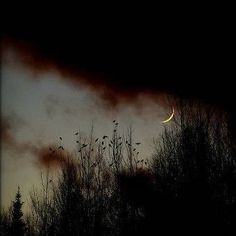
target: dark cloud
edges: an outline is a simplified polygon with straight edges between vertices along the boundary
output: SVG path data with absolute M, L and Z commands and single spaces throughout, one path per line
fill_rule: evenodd
M 139 93 L 151 94 L 155 97 L 159 93 L 165 92 L 184 97 L 195 97 L 210 103 L 218 105 L 228 109 L 232 107 L 234 95 L 234 85 L 232 81 L 232 74 L 234 66 L 232 59 L 233 33 L 230 23 L 209 15 L 193 15 L 189 14 L 185 17 L 170 18 L 166 17 L 160 17 L 156 14 L 144 15 L 140 12 L 135 19 L 126 21 L 118 17 L 117 21 L 111 22 L 112 11 L 104 18 L 100 12 L 90 12 L 91 15 L 83 15 L 83 10 L 78 8 L 67 10 L 50 12 L 46 14 L 47 7 L 43 6 L 43 11 L 37 12 L 35 8 L 31 10 L 15 11 L 12 19 L 8 16 L 3 28 L 3 35 L 6 41 L 16 46 L 22 53 L 22 58 L 35 69 L 42 70 L 52 68 L 71 76 L 64 76 L 74 83 L 81 82 L 95 91 L 112 105 L 134 100 Z
M 0 133 L 1 131 L 1 143 L 6 146 L 7 149 L 11 151 L 16 153 L 21 154 L 26 152 L 32 148 L 32 145 L 24 143 L 24 144 L 19 143 L 15 137 L 14 134 L 19 127 L 20 126 L 24 124 L 24 122 L 20 119 L 16 119 L 18 118 L 14 115 L 9 115 L 1 118 Z
M 59 167 L 67 160 L 71 158 L 70 154 L 64 151 L 57 150 L 57 148 L 52 146 L 45 146 L 33 150 L 33 154 L 37 157 L 36 164 L 38 164 L 40 166 L 52 168 Z M 52 150 L 52 151 L 50 150 L 51 148 Z
M 12 135 L 10 131 L 11 125 L 10 127 L 10 122 L 7 120 L 3 118 L 1 121 L 0 131 L 1 133 L 1 142 L 7 143 L 11 143 L 13 139 Z
M 128 103 L 134 103 L 140 94 L 150 97 L 162 103 L 162 95 L 167 93 L 178 97 L 199 99 L 206 103 L 222 108 L 228 112 L 232 126 L 236 116 L 234 105 L 235 96 L 233 80 L 234 68 L 232 57 L 232 30 L 221 22 L 203 21 L 195 21 L 191 22 L 186 19 L 179 24 L 173 21 L 164 27 L 149 23 L 145 24 L 129 25 L 125 27 L 106 26 L 95 21 L 90 25 L 86 19 L 82 20 L 72 17 L 69 13 L 49 20 L 40 16 L 39 21 L 35 15 L 25 19 L 20 16 L 18 21 L 11 22 L 4 32 L 4 45 L 13 45 L 21 54 L 22 59 L 34 70 L 40 72 L 50 69 L 55 70 L 63 74 L 62 78 L 70 83 L 83 85 L 95 92 L 101 97 L 106 105 L 112 107 Z M 109 23 L 109 18 L 104 21 Z
M 19 142 L 16 138 L 14 134 L 14 128 L 15 126 L 13 121 L 16 119 L 14 117 L 12 118 L 8 116 L 8 118 L 4 117 L 2 118 L 1 123 L 0 129 L 1 135 L 1 142 L 4 147 L 8 150 L 14 153 L 16 153 L 18 157 L 22 156 L 24 154 L 29 153 L 36 157 L 35 162 L 37 166 L 42 167 L 57 167 L 61 165 L 63 161 L 64 161 L 68 158 L 70 158 L 70 155 L 65 151 L 58 150 L 55 145 L 43 145 L 39 143 L 37 144 L 29 143 L 31 142 L 23 143 Z
M 76 84 L 77 82 L 88 87 L 99 94 L 105 101 L 113 106 L 122 103 L 133 102 L 140 93 L 151 96 L 155 98 L 166 92 L 172 94 L 183 97 L 194 97 L 199 98 L 211 103 L 230 108 L 233 89 L 230 73 L 232 69 L 232 62 L 229 58 L 227 46 L 223 44 L 217 32 L 213 30 L 209 32 L 203 30 L 198 32 L 190 31 L 187 36 L 184 32 L 180 32 L 180 37 L 170 38 L 164 36 L 160 37 L 153 32 L 138 35 L 127 32 L 116 32 L 116 34 L 109 34 L 105 29 L 101 30 L 94 28 L 90 30 L 80 25 L 60 25 L 56 21 L 52 31 L 45 27 L 30 30 L 27 23 L 21 25 L 21 30 L 14 28 L 6 33 L 5 42 L 15 46 L 21 53 L 22 59 L 36 71 L 41 71 L 51 69 L 57 70 L 64 75 L 63 78 L 69 82 Z

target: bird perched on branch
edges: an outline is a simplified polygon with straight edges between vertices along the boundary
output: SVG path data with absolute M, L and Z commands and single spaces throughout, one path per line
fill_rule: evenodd
M 83 148 L 87 146 L 89 144 L 83 144 L 82 147 Z

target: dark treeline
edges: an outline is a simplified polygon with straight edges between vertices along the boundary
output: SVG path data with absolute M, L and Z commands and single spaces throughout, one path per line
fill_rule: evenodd
M 1 235 L 99 235 L 204 235 L 235 235 L 236 203 L 236 175 L 235 146 L 231 140 L 226 117 L 209 107 L 203 107 L 194 103 L 178 102 L 174 119 L 166 125 L 161 135 L 154 142 L 154 150 L 151 158 L 144 157 L 139 154 L 140 140 L 134 140 L 131 128 L 124 136 L 120 134 L 117 121 L 113 121 L 114 128 L 111 136 L 98 138 L 94 137 L 92 130 L 88 138 L 76 133 L 77 153 L 71 155 L 61 148 L 57 151 L 61 153 L 59 175 L 58 179 L 51 179 L 50 168 L 42 176 L 41 190 L 35 190 L 30 193 L 31 204 L 29 213 L 23 216 L 20 190 L 18 189 L 15 200 L 9 210 L 1 213 Z

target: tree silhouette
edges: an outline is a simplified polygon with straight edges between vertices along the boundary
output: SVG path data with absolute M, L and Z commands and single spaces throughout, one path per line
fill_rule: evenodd
M 5 236 L 11 235 L 10 234 L 11 218 L 11 206 L 10 209 L 7 211 L 1 210 L 0 219 L 0 235 Z
M 16 236 L 23 236 L 25 231 L 25 224 L 23 220 L 23 216 L 22 207 L 23 203 L 21 200 L 20 186 L 19 188 L 18 186 L 18 190 L 16 194 L 15 199 L 13 202 L 13 205 L 11 219 L 11 224 L 10 229 L 11 235 Z
M 157 184 L 159 189 L 162 190 L 170 201 L 164 200 L 170 208 L 169 208 L 167 225 L 172 225 L 181 228 L 181 233 L 184 234 L 198 235 L 203 233 L 214 235 L 228 235 L 229 229 L 234 225 L 232 214 L 230 209 L 235 208 L 235 198 L 236 168 L 234 157 L 231 152 L 229 133 L 225 117 L 216 113 L 212 108 L 202 106 L 191 102 L 181 101 L 177 110 L 174 122 L 173 122 L 165 128 L 160 139 L 156 141 L 156 149 L 153 156 L 153 169 Z M 188 231 L 188 227 L 196 229 L 193 231 Z M 234 196 L 234 201 L 231 197 Z M 165 208 L 166 213 L 168 208 Z
M 170 123 L 167 123 L 161 135 L 156 139 L 153 154 L 151 158 L 139 154 L 139 140 L 134 140 L 133 131 L 130 127 L 127 133 L 122 135 L 115 120 L 112 134 L 106 134 L 101 137 L 93 137 L 93 127 L 89 136 L 83 136 L 80 131 L 76 133 L 76 143 L 78 150 L 73 154 L 61 149 L 57 150 L 62 155 L 57 177 L 55 179 L 50 176 L 50 169 L 46 169 L 46 174 L 41 172 L 41 187 L 39 191 L 35 190 L 31 193 L 31 212 L 23 219 L 20 190 L 19 188 L 10 211 L 1 214 L 1 235 L 29 235 L 33 236 L 78 235 L 100 236 L 121 235 L 171 235 L 175 234 L 188 235 L 235 235 L 230 232 L 235 231 L 236 207 L 236 164 L 228 127 L 227 120 L 212 109 L 193 102 L 180 101 L 175 107 L 175 116 Z

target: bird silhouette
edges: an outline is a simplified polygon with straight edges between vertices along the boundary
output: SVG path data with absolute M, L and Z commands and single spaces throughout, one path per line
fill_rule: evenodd
M 136 145 L 140 145 L 142 143 L 138 142 L 137 141 Z
M 64 150 L 63 146 L 59 146 L 58 149 L 60 149 Z
M 113 120 L 113 123 L 117 122 L 115 121 L 117 120 Z
M 104 134 L 103 139 L 107 138 L 109 137 L 105 135 Z
M 136 151 L 135 147 L 133 150 L 134 151 Z
M 103 150 L 107 149 L 105 148 L 107 147 L 103 147 Z
M 102 141 L 102 145 L 104 145 L 104 141 Z
M 62 137 L 58 137 L 60 138 L 61 141 L 62 139 Z
M 78 135 L 79 133 L 80 132 L 76 132 L 75 135 Z
M 114 129 L 114 133 L 115 132 L 118 130 Z
M 79 141 L 76 141 L 76 143 L 79 143 Z
M 99 138 L 98 138 L 94 141 L 97 142 Z

